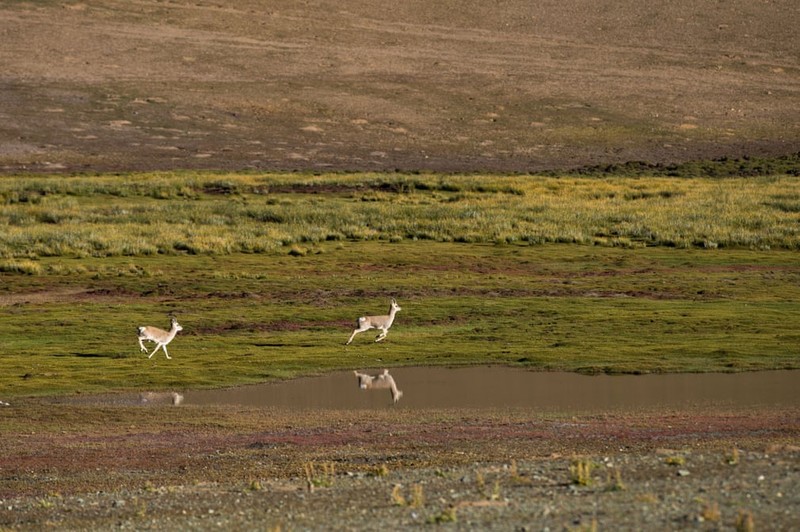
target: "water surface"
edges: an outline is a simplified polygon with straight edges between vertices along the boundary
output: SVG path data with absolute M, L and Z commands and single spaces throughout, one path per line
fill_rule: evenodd
M 409 367 L 389 370 L 404 396 L 393 406 L 389 390 L 361 390 L 352 371 L 332 373 L 324 376 L 301 378 L 290 381 L 218 390 L 184 392 L 184 404 L 235 404 L 255 406 L 274 406 L 303 409 L 323 408 L 346 409 L 402 408 L 407 409 L 438 408 L 480 408 L 529 407 L 549 411 L 596 411 L 677 408 L 712 406 L 758 407 L 781 406 L 800 407 L 800 371 L 775 371 L 722 374 L 608 375 L 591 376 L 561 372 L 536 372 L 503 367 L 432 368 Z M 375 376 L 383 370 L 363 370 Z

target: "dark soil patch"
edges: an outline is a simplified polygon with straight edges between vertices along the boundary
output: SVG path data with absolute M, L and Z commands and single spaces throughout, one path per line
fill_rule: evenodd
M 356 187 L 344 185 L 339 185 L 323 183 L 304 185 L 299 184 L 287 185 L 270 185 L 269 192 L 275 194 L 351 194 L 354 192 L 362 192 L 369 189 L 366 187 Z
M 203 326 L 195 328 L 189 334 L 201 336 L 225 334 L 227 332 L 237 332 L 241 331 L 256 332 L 266 332 L 289 331 L 310 330 L 324 328 L 352 328 L 354 324 L 354 320 L 319 321 L 311 322 L 301 322 L 281 320 L 277 321 L 262 323 L 263 322 L 232 322 L 214 326 Z
M 79 298 L 88 299 L 97 299 L 114 298 L 118 297 L 128 299 L 130 298 L 141 297 L 141 292 L 131 289 L 118 286 L 110 288 L 99 288 L 87 290 L 82 294 L 78 295 Z

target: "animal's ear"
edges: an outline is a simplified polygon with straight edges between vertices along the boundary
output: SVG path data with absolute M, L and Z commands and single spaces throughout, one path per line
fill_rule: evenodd
M 359 375 L 358 371 L 355 370 L 353 371 L 354 375 L 358 376 Z
M 388 369 L 384 369 L 383 375 L 387 375 L 389 374 L 389 370 Z
M 397 303 L 395 298 L 392 298 L 391 301 L 393 304 L 397 304 Z

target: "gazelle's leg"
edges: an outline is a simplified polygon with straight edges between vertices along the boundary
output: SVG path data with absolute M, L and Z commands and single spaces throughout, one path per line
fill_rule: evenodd
M 386 336 L 388 332 L 387 330 L 382 329 L 382 331 L 377 337 L 375 341 L 375 342 L 379 342 L 383 340 Z
M 348 341 L 347 340 L 346 345 L 349 345 L 352 341 L 356 334 L 363 332 L 361 329 L 355 329 L 352 334 Z
M 156 347 L 153 351 L 148 357 L 149 360 L 155 353 L 158 349 L 162 347 L 162 345 L 157 343 Z
M 143 343 L 142 338 L 138 338 L 139 343 L 141 351 L 146 353 L 148 351 L 146 347 L 145 347 Z
M 162 346 L 165 353 L 167 359 L 171 359 L 171 358 L 168 353 L 166 348 L 166 344 L 165 344 Z

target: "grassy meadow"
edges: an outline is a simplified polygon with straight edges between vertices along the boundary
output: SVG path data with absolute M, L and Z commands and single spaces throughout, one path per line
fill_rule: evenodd
M 1 396 L 225 386 L 344 369 L 419 365 L 506 364 L 547 371 L 620 372 L 737 371 L 800 367 L 797 354 L 800 337 L 800 178 L 788 174 L 725 178 L 340 174 L 241 174 L 153 173 L 128 175 L 0 177 L 0 351 L 5 359 L 0 388 Z M 134 327 L 147 324 L 167 328 L 173 313 L 185 328 L 169 346 L 172 361 L 159 352 L 149 359 L 139 351 Z M 358 315 L 385 313 L 391 296 L 403 307 L 385 342 L 373 344 L 374 330 L 357 336 L 352 345 L 344 346 Z
M 648 246 L 767 249 L 797 249 L 800 245 L 800 187 L 796 176 L 716 179 L 689 179 L 664 177 L 595 179 L 578 177 L 414 176 L 385 174 L 317 175 L 142 174 L 125 176 L 10 178 L 0 179 L 0 258 L 144 256 L 178 254 L 286 253 L 303 253 L 329 241 L 417 241 L 507 244 L 567 243 L 627 247 Z M 13 269 L 13 262 L 5 261 L 3 269 Z

